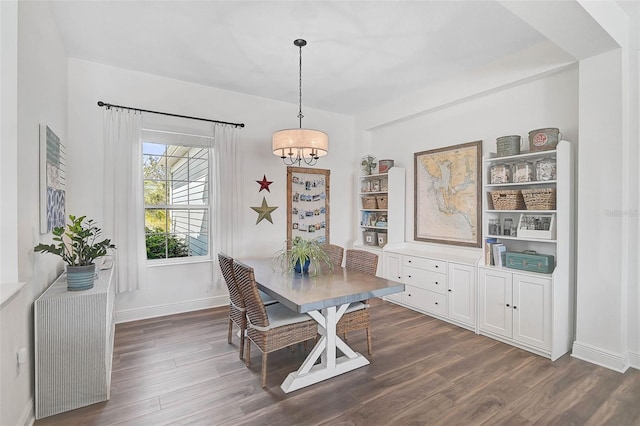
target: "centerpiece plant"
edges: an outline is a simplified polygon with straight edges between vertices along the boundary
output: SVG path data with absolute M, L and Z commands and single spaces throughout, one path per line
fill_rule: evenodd
M 312 239 L 306 240 L 298 236 L 292 240 L 290 245 L 286 244 L 283 248 L 277 251 L 274 258 L 274 263 L 284 271 L 302 273 L 308 273 L 310 264 L 314 268 L 313 275 L 315 276 L 324 264 L 331 271 L 333 267 L 329 254 L 324 250 L 323 245 L 318 239 Z
M 115 245 L 111 243 L 110 239 L 100 239 L 102 232 L 93 219 L 88 219 L 84 216 L 77 217 L 73 215 L 69 215 L 70 222 L 64 227 L 55 227 L 52 232 L 54 243 L 48 244 L 40 243 L 34 247 L 34 251 L 59 255 L 67 265 L 67 281 L 69 290 L 85 290 L 93 287 L 95 275 L 95 260 L 107 254 L 109 249 L 115 249 Z

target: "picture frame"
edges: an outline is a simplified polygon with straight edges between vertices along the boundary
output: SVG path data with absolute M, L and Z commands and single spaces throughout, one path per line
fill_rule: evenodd
M 473 247 L 482 247 L 482 218 L 481 199 L 482 177 L 482 140 L 414 153 L 414 240 L 419 241 Z
M 322 243 L 330 243 L 330 170 L 324 169 L 305 168 L 289 166 L 287 170 L 287 212 L 287 244 L 290 245 L 291 241 L 297 236 L 307 239 L 317 239 Z
M 51 232 L 56 227 L 65 227 L 66 223 L 66 150 L 60 139 L 48 125 L 44 124 L 39 124 L 39 153 L 40 171 L 39 175 L 40 197 L 40 233 L 45 234 Z

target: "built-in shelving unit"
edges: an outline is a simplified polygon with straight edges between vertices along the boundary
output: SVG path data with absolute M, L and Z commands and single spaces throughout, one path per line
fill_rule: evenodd
M 483 193 L 483 245 L 486 253 L 488 239 L 492 238 L 505 245 L 507 252 L 533 251 L 554 257 L 555 269 L 550 273 L 531 272 L 490 264 L 488 255 L 483 257 L 478 267 L 478 332 L 491 337 L 555 360 L 570 350 L 573 338 L 573 307 L 575 295 L 574 180 L 574 156 L 571 142 L 560 141 L 555 150 L 532 152 L 510 156 L 497 157 L 495 153 L 486 154 L 483 163 L 484 178 Z M 553 188 L 556 195 L 556 207 L 549 210 L 508 209 L 494 208 L 491 193 L 497 190 L 520 190 L 533 188 Z M 556 160 L 556 179 L 540 181 L 491 183 L 491 168 L 495 165 L 513 165 L 524 160 L 535 165 L 537 161 L 550 158 Z M 553 233 L 522 232 L 517 223 L 522 215 L 551 215 L 554 221 Z M 505 219 L 511 219 L 516 225 L 516 235 L 501 233 L 497 234 L 490 224 L 497 223 L 504 224 Z
M 359 176 L 357 181 L 358 195 L 358 217 L 359 237 L 354 246 L 355 247 L 376 252 L 380 257 L 379 266 L 382 262 L 382 254 L 381 249 L 385 244 L 403 242 L 405 229 L 405 168 L 394 166 L 385 173 Z

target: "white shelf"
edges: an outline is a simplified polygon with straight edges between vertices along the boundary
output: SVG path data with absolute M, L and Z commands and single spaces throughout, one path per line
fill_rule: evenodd
M 558 150 L 548 150 L 546 151 L 529 152 L 516 155 L 509 156 L 505 156 L 497 157 L 495 153 L 488 153 L 489 157 L 488 157 L 483 160 L 487 163 L 508 163 L 508 162 L 526 159 L 533 159 L 549 157 L 551 156 L 555 158 Z
M 379 174 L 363 175 L 360 176 L 361 179 L 375 178 L 386 177 L 388 176 L 388 173 L 383 173 Z
M 370 195 L 383 195 L 388 194 L 388 191 L 371 191 L 367 192 L 362 192 L 359 194 L 363 196 Z
M 553 273 L 548 274 L 546 273 L 539 273 L 535 272 L 516 269 L 506 267 L 502 266 L 488 265 L 481 265 L 479 266 L 485 269 L 503 271 L 512 273 L 516 273 L 522 275 L 528 275 L 540 277 L 551 278 L 553 277 Z
M 558 243 L 556 239 L 547 239 L 533 238 L 512 236 L 500 235 L 493 235 L 487 234 L 486 233 L 485 238 L 493 238 L 505 240 L 523 241 L 532 242 L 554 243 Z
M 489 213 L 516 213 L 535 214 L 550 214 L 555 213 L 558 211 L 556 210 L 487 210 L 484 212 Z
M 363 208 L 359 210 L 362 211 L 380 212 L 385 212 L 389 209 L 367 209 Z
M 389 227 L 372 226 L 370 226 L 360 225 L 360 228 L 365 229 L 376 229 L 387 230 L 388 228 Z
M 485 188 L 497 188 L 514 187 L 518 187 L 536 185 L 551 185 L 551 184 L 555 185 L 557 182 L 557 180 L 550 180 L 546 181 L 535 181 L 523 182 L 511 183 L 489 184 L 485 184 Z

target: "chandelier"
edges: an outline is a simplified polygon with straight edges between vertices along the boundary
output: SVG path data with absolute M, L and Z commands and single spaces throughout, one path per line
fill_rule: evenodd
M 299 128 L 279 130 L 274 133 L 272 137 L 272 146 L 273 154 L 280 157 L 286 165 L 299 165 L 303 162 L 308 165 L 315 165 L 319 157 L 327 155 L 328 151 L 328 136 L 325 132 L 309 129 L 302 128 L 302 118 L 304 117 L 302 113 L 302 47 L 307 44 L 306 40 L 300 39 L 296 39 L 293 44 L 299 48 Z

